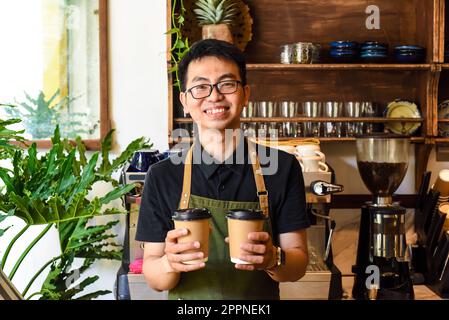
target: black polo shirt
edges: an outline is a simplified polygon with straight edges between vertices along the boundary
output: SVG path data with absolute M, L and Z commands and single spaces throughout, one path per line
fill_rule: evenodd
M 257 151 L 260 160 L 266 188 L 268 192 L 270 214 L 274 236 L 285 233 L 307 228 L 310 224 L 307 218 L 303 177 L 299 162 L 292 154 L 258 145 Z M 187 156 L 186 152 L 162 161 L 152 166 L 147 173 L 142 198 L 137 227 L 136 240 L 144 242 L 164 242 L 167 232 L 174 227 L 171 217 L 173 213 L 179 206 L 182 190 L 184 172 L 183 159 Z M 258 202 L 257 191 L 251 163 L 248 156 L 248 148 L 246 140 L 241 140 L 246 142 L 240 144 L 234 154 L 223 163 L 212 162 L 213 158 L 203 150 L 200 143 L 195 143 L 192 170 L 191 194 L 219 200 L 230 201 Z

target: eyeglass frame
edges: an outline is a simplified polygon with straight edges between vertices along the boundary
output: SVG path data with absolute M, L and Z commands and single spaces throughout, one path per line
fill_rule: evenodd
M 212 94 L 213 90 L 214 86 L 215 87 L 218 93 L 223 95 L 232 94 L 236 92 L 237 92 L 238 88 L 239 85 L 243 86 L 242 81 L 238 80 L 223 80 L 213 84 L 202 84 L 196 85 L 186 90 L 185 93 L 186 94 L 190 92 L 192 98 L 198 100 L 203 99 L 208 97 Z M 192 92 L 193 89 L 200 86 L 209 86 L 210 90 L 209 94 L 206 96 L 198 98 L 195 97 Z M 236 83 L 236 86 L 235 91 L 226 93 L 222 93 L 219 88 L 219 84 L 223 83 L 225 82 L 232 82 Z

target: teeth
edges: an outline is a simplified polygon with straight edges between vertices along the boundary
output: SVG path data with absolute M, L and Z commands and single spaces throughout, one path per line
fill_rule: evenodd
M 218 109 L 214 109 L 206 110 L 206 112 L 207 114 L 211 115 L 219 113 L 221 113 L 225 112 L 225 108 L 216 108 Z

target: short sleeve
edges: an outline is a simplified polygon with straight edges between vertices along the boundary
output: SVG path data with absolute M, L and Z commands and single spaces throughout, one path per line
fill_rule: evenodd
M 151 168 L 146 177 L 139 213 L 136 236 L 136 241 L 149 242 L 164 242 L 167 232 L 173 228 L 171 218 L 169 212 L 170 210 L 161 204 L 161 199 L 158 188 L 156 187 L 157 183 L 156 178 Z
M 302 171 L 299 162 L 291 155 L 289 164 L 290 169 L 287 175 L 287 182 L 285 188 L 285 195 L 278 209 L 277 223 L 276 224 L 278 233 L 285 233 L 307 228 L 311 225 L 307 215 L 304 183 Z

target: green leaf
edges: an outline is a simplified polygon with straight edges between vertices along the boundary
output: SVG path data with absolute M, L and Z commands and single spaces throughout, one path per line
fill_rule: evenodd
M 33 143 L 31 147 L 28 150 L 28 172 L 30 176 L 34 174 L 36 172 L 37 154 L 37 147 L 36 143 Z
M 75 157 L 76 149 L 73 149 L 69 154 L 65 161 L 63 163 L 61 173 L 62 177 L 59 181 L 59 183 L 58 187 L 56 191 L 58 193 L 63 193 L 71 186 L 76 182 L 76 178 L 73 176 L 72 172 L 73 168 L 73 164 Z
M 102 164 L 101 162 L 100 170 L 101 172 L 105 172 L 109 170 L 110 166 L 109 157 L 108 158 L 109 153 L 112 148 L 112 138 L 113 132 L 116 130 L 112 130 L 110 131 L 109 131 L 105 138 L 103 140 L 101 144 Z
M 54 145 L 59 144 L 61 142 L 60 129 L 58 124 L 55 129 L 53 137 L 52 136 L 51 140 L 53 144 Z
M 173 28 L 164 33 L 168 35 L 173 34 L 180 32 L 180 29 L 178 28 Z
M 80 163 L 82 166 L 86 165 L 87 161 L 85 154 L 86 152 L 86 148 L 83 142 L 82 141 L 81 137 L 77 137 L 76 139 L 76 143 L 79 154 L 79 158 Z
M 82 191 L 83 191 L 89 188 L 94 181 L 95 177 L 95 172 L 94 174 L 95 167 L 97 163 L 99 155 L 98 153 L 95 153 L 91 158 L 87 166 L 85 166 L 82 173 L 81 180 L 75 189 L 70 197 L 67 202 L 70 203 L 75 195 Z
M 16 190 L 15 189 L 13 181 L 9 175 L 8 176 L 8 171 L 5 169 L 0 167 L 0 177 L 3 181 L 6 187 L 8 192 L 12 192 Z
M 104 196 L 105 197 L 100 198 L 100 202 L 103 206 L 103 204 L 107 204 L 110 202 L 123 196 L 131 191 L 135 188 L 135 184 L 131 184 L 127 185 L 121 186 L 111 191 Z

